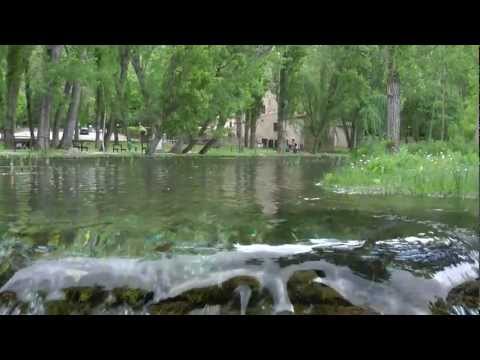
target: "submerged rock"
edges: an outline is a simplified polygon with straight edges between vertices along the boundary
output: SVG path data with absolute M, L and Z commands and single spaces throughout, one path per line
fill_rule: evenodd
M 156 315 L 188 314 L 192 315 L 207 314 L 239 315 L 243 312 L 246 314 L 253 314 L 258 313 L 260 305 L 271 311 L 272 307 L 272 301 L 269 294 L 261 288 L 260 284 L 255 278 L 244 276 L 239 276 L 228 280 L 216 286 L 212 286 L 201 288 L 191 289 L 175 297 L 166 299 L 158 303 L 149 306 L 149 312 Z M 242 305 L 242 294 L 244 302 Z
M 121 288 L 106 290 L 100 287 L 80 287 L 68 288 L 58 293 L 40 294 L 43 305 L 41 312 L 50 315 L 118 314 L 186 315 L 268 315 L 274 313 L 274 302 L 272 297 L 256 278 L 245 276 L 237 276 L 217 285 L 191 289 L 176 296 L 153 303 L 153 295 L 149 292 L 141 289 Z M 373 314 L 369 309 L 353 305 L 330 287 L 315 281 L 315 280 L 326 275 L 320 271 L 298 271 L 291 276 L 287 284 L 288 295 L 293 306 L 294 313 L 286 310 L 276 313 L 281 314 L 312 315 Z M 15 293 L 6 291 L 0 294 L 0 307 L 3 306 L 2 314 L 17 313 L 24 314 L 32 312 L 28 304 L 18 301 Z
M 474 309 L 480 309 L 480 280 L 473 281 L 469 281 L 454 288 L 450 291 L 447 297 L 447 303 L 451 306 L 458 305 L 462 305 Z
M 19 270 L 24 267 L 28 265 L 30 257 L 32 256 L 32 248 L 26 245 L 21 242 L 13 240 L 0 240 L 0 288 L 5 283 Z
M 430 309 L 432 315 L 478 315 L 480 311 L 480 280 L 468 281 L 453 288 L 450 291 L 445 299 L 438 299 L 434 302 L 432 302 Z
M 324 275 L 315 271 L 298 271 L 288 281 L 287 287 L 290 299 L 294 307 L 295 314 L 300 315 L 366 315 L 377 314 L 374 311 L 363 307 L 356 306 L 349 302 L 333 289 L 315 280 Z

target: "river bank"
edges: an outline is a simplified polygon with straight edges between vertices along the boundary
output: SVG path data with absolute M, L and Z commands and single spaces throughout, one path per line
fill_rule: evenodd
M 192 151 L 186 154 L 178 154 L 170 153 L 168 147 L 164 151 L 156 152 L 152 157 L 236 157 L 329 157 L 339 157 L 346 158 L 350 155 L 345 152 L 325 152 L 314 154 L 303 152 L 295 153 L 291 152 L 279 154 L 274 149 L 251 149 L 245 148 L 240 153 L 236 147 L 228 147 L 214 148 L 204 155 L 197 153 L 201 146 L 197 146 L 192 149 Z M 0 158 L 82 158 L 129 157 L 146 157 L 144 153 L 137 151 L 125 151 L 113 152 L 111 149 L 106 152 L 96 151 L 79 151 L 78 149 L 64 150 L 55 149 L 46 151 L 30 150 L 18 150 L 14 151 L 4 149 L 0 147 Z
M 478 154 L 473 147 L 456 148 L 448 143 L 437 142 L 433 143 L 419 143 L 402 145 L 397 153 L 388 152 L 382 142 L 361 149 L 352 155 L 350 162 L 326 175 L 318 184 L 328 190 L 345 194 L 396 195 L 439 197 L 452 197 L 478 199 L 479 170 Z

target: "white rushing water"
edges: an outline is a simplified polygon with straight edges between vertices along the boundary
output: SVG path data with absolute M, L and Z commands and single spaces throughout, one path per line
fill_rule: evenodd
M 117 258 L 71 258 L 38 261 L 19 271 L 1 288 L 0 292 L 14 292 L 19 300 L 29 303 L 37 310 L 33 313 L 42 313 L 42 307 L 35 303 L 36 293 L 42 291 L 47 293 L 47 299 L 62 299 L 64 295 L 63 290 L 68 288 L 101 286 L 106 290 L 124 287 L 154 292 L 152 302 L 156 302 L 179 295 L 191 289 L 218 285 L 237 276 L 247 276 L 255 278 L 272 296 L 274 303 L 274 313 L 294 311 L 287 290 L 287 282 L 296 271 L 321 270 L 326 276 L 315 280 L 331 287 L 355 305 L 368 307 L 382 314 L 429 314 L 429 303 L 437 298 L 445 298 L 449 290 L 466 281 L 478 278 L 478 252 L 471 252 L 468 261 L 445 267 L 431 278 L 418 277 L 405 270 L 391 269 L 391 276 L 387 281 L 373 282 L 360 276 L 348 267 L 335 265 L 325 260 L 307 261 L 287 266 L 281 267 L 277 261 L 279 257 L 289 257 L 314 251 L 319 248 L 335 248 L 343 250 L 353 250 L 365 245 L 362 241 L 341 241 L 325 239 L 313 239 L 310 246 L 305 244 L 276 246 L 260 244 L 236 246 L 236 251 L 219 253 L 208 256 L 179 255 L 172 258 L 164 257 L 158 260 L 127 259 Z M 241 313 L 245 314 L 251 294 L 251 288 L 244 286 L 236 289 L 241 301 Z M 216 313 L 218 309 L 214 308 L 197 309 L 194 313 Z

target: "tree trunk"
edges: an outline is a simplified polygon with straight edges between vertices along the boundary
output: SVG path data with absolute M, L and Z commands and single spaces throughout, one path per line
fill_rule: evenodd
M 124 129 L 125 135 L 127 143 L 127 145 L 130 141 L 130 136 L 128 130 L 128 126 L 126 125 L 125 124 Z
M 100 146 L 100 129 L 103 128 L 104 116 L 105 113 L 103 109 L 101 109 L 99 113 L 96 117 L 95 132 L 96 132 L 95 139 L 95 146 L 98 150 Z
M 72 143 L 74 132 L 78 117 L 78 113 L 81 95 L 81 86 L 79 81 L 74 81 L 72 91 L 71 100 L 68 111 L 67 118 L 67 122 L 63 134 L 61 143 L 60 147 L 66 150 L 72 148 Z
M 99 149 L 100 139 L 100 128 L 103 124 L 104 109 L 103 94 L 102 87 L 100 84 L 97 86 L 96 99 L 95 117 L 96 121 L 95 126 L 96 131 L 95 142 L 95 147 Z
M 387 97 L 388 101 L 387 106 L 387 138 L 390 142 L 394 151 L 398 150 L 400 143 L 400 126 L 401 122 L 400 115 L 400 83 L 399 76 L 396 65 L 396 54 L 397 46 L 386 46 L 386 54 L 387 72 L 388 76 L 387 81 Z
M 388 84 L 388 112 L 387 135 L 388 139 L 392 142 L 395 150 L 398 150 L 400 143 L 400 85 L 397 73 L 391 73 L 389 77 Z
M 219 134 L 225 126 L 226 121 L 226 117 L 220 116 L 220 118 L 218 121 L 217 125 L 217 129 L 214 133 L 212 139 L 209 140 L 202 148 L 199 152 L 199 154 L 203 155 L 207 153 L 212 146 L 218 141 Z
M 104 107 L 102 115 L 102 140 L 100 146 L 100 151 L 105 152 L 107 151 L 106 138 L 106 118 L 107 116 L 105 107 Z
M 147 150 L 147 154 L 152 157 L 155 153 L 157 147 L 161 139 L 161 130 L 159 126 L 155 126 L 154 129 L 154 133 L 152 139 L 151 139 Z
M 5 100 L 4 102 L 5 97 L 4 88 L 5 88 L 4 83 L 4 77 L 3 68 L 4 67 L 0 66 L 0 138 L 3 142 L 5 138 L 4 122 L 5 106 Z
M 358 142 L 358 130 L 355 121 L 352 121 L 352 131 L 351 136 L 352 142 L 350 150 L 357 148 Z
M 314 153 L 312 154 L 316 154 L 318 151 L 319 144 L 319 140 L 320 136 L 318 135 L 316 136 L 314 136 L 314 140 L 312 152 Z
M 192 150 L 192 149 L 196 144 L 198 140 L 197 138 L 190 136 L 188 145 L 180 152 L 183 154 L 185 154 Z
M 59 104 L 56 112 L 55 113 L 55 117 L 53 118 L 52 133 L 52 147 L 57 148 L 60 142 L 58 130 L 61 120 L 62 122 L 63 110 L 63 100 L 60 100 L 60 104 Z
M 479 118 L 478 116 L 477 121 L 475 136 L 475 142 L 477 147 L 477 151 L 478 151 L 479 145 L 479 130 L 480 116 Z
M 447 84 L 443 83 L 442 96 L 442 113 L 441 117 L 442 121 L 441 130 L 441 141 L 445 141 L 446 124 L 445 119 L 445 97 L 446 85 Z
M 54 84 L 54 79 L 48 79 L 46 75 L 45 76 L 45 80 L 47 84 L 46 89 L 42 97 L 41 105 L 40 110 L 40 116 L 36 147 L 42 150 L 46 150 L 49 148 L 50 132 L 50 123 L 49 119 L 50 111 L 52 100 L 52 92 Z M 46 68 L 50 66 L 49 65 L 58 63 L 62 49 L 63 49 L 63 45 L 48 45 L 46 50 L 47 50 Z M 45 69 L 45 74 L 47 73 L 47 69 Z
M 348 148 L 351 149 L 353 148 L 353 143 L 351 133 L 349 128 L 345 120 L 342 117 L 341 121 L 342 123 L 342 127 L 344 130 L 347 142 Z
M 74 140 L 76 142 L 80 141 L 79 140 L 79 116 L 77 116 L 75 123 Z
M 116 90 L 117 98 L 115 102 L 116 104 L 117 121 L 119 122 L 118 127 L 115 123 L 114 134 L 114 138 L 115 144 L 118 144 L 119 140 L 118 132 L 120 127 L 126 127 L 129 125 L 127 124 L 128 100 L 126 94 L 126 86 L 128 79 L 127 75 L 130 61 L 130 53 L 131 53 L 129 45 L 120 45 L 118 49 L 120 70 L 116 85 Z
M 215 137 L 211 139 L 207 141 L 207 142 L 202 148 L 199 152 L 199 154 L 203 155 L 207 153 L 210 148 L 217 142 L 217 137 L 216 139 Z
M 277 124 L 278 122 L 277 152 L 281 153 L 286 152 L 287 145 L 286 144 L 286 123 L 288 111 L 287 86 L 288 77 L 287 73 L 287 69 L 282 67 L 280 74 L 279 86 L 278 105 L 278 117 Z
M 182 153 L 182 151 L 184 144 L 184 138 L 183 136 L 179 136 L 173 147 L 171 148 L 170 153 L 178 154 Z
M 119 144 L 119 132 L 118 132 L 120 124 L 116 123 L 114 125 L 114 144 L 117 145 Z
M 25 94 L 26 98 L 27 116 L 30 134 L 30 145 L 32 149 L 36 141 L 35 140 L 34 127 L 33 122 L 32 99 L 31 82 L 29 68 L 29 62 L 27 62 L 25 68 Z
M 104 151 L 104 141 L 100 139 L 100 129 L 104 130 L 105 114 L 105 105 L 106 103 L 105 98 L 105 94 L 102 82 L 99 79 L 97 86 L 96 92 L 95 107 L 95 130 L 96 134 L 95 139 L 95 147 Z M 101 72 L 103 68 L 104 64 L 103 59 L 103 52 L 101 48 L 96 48 L 95 52 L 97 71 Z M 102 131 L 103 136 L 106 134 Z
M 244 134 L 244 147 L 247 148 L 249 147 L 249 131 L 250 125 L 251 111 L 247 111 L 245 115 Z
M 149 93 L 146 86 L 145 75 L 145 69 L 144 64 L 142 64 L 140 56 L 137 52 L 132 52 L 131 57 L 131 62 L 132 64 L 137 77 L 142 95 L 145 103 L 145 107 L 148 108 L 149 106 Z
M 250 121 L 250 148 L 252 149 L 256 148 L 257 144 L 256 143 L 256 125 L 257 120 L 254 114 L 251 114 Z
M 190 137 L 190 139 L 189 143 L 186 148 L 182 150 L 182 153 L 185 154 L 192 150 L 192 149 L 197 143 L 200 137 L 203 136 L 208 126 L 209 122 L 210 121 L 206 121 L 202 126 L 198 133 L 197 137 Z
M 110 112 L 108 120 L 109 121 L 105 120 L 106 124 L 106 128 L 104 130 L 104 138 L 105 152 L 107 148 L 108 150 L 108 146 L 111 140 L 112 135 L 115 124 L 115 123 L 112 117 L 112 115 Z
M 21 77 L 24 70 L 23 65 L 22 54 L 24 50 L 22 45 L 8 45 L 7 62 L 6 85 L 7 92 L 6 93 L 6 110 L 4 134 L 6 147 L 15 150 L 15 140 L 16 118 L 18 94 L 19 92 L 21 81 Z
M 242 130 L 242 114 L 238 113 L 236 117 L 236 134 L 238 146 L 238 150 L 239 152 L 243 152 Z

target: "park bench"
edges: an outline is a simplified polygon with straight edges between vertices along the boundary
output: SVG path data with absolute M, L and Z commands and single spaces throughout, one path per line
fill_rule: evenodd
M 142 143 L 141 144 L 137 143 L 131 143 L 128 145 L 128 149 L 130 152 L 133 148 L 133 151 L 137 152 L 138 150 L 138 145 L 142 146 L 141 147 L 141 151 L 142 153 L 146 153 L 147 151 L 147 145 Z
M 122 143 L 118 144 L 114 144 L 113 147 L 113 152 L 123 152 L 129 150 L 125 147 L 124 147 Z
M 14 139 L 14 143 L 15 149 L 32 149 L 34 146 L 34 142 L 33 144 L 31 138 L 27 138 L 17 137 Z
M 14 140 L 15 148 L 18 149 L 24 149 L 31 148 L 31 139 L 27 139 L 17 138 Z
M 84 150 L 87 151 L 89 150 L 87 146 L 84 145 L 84 142 L 74 142 L 73 145 L 73 147 L 79 149 L 82 153 Z

